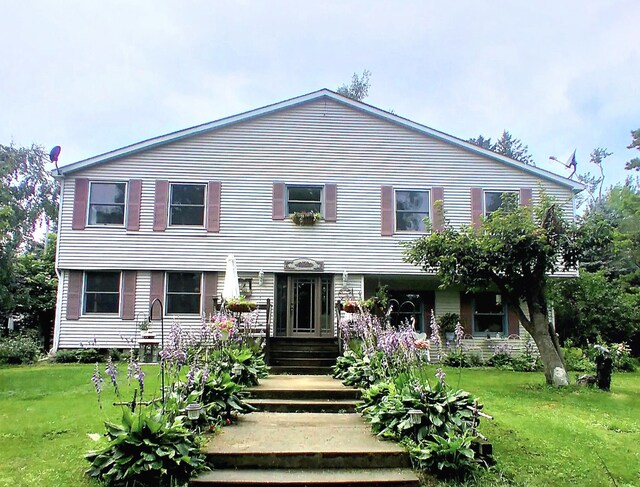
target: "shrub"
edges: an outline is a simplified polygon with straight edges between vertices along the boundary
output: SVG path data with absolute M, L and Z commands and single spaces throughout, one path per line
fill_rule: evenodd
M 442 361 L 444 365 L 455 367 L 462 367 L 464 368 L 473 366 L 470 359 L 460 348 L 456 348 L 456 349 L 447 354 Z
M 77 354 L 75 349 L 60 349 L 55 353 L 54 360 L 57 363 L 77 363 L 78 359 Z
M 140 408 L 137 413 L 131 413 L 128 409 L 124 409 L 121 424 L 105 422 L 107 445 L 100 449 L 89 453 L 84 457 L 92 464 L 85 474 L 104 482 L 108 485 L 153 485 L 164 486 L 175 485 L 175 481 L 186 483 L 193 473 L 204 469 L 205 457 L 196 441 L 195 436 L 182 425 L 182 416 L 169 423 L 160 411 L 153 409 Z
M 105 356 L 100 351 L 93 348 L 84 348 L 76 350 L 77 361 L 80 363 L 89 363 L 102 362 L 105 360 Z
M 400 440 L 407 437 L 415 441 L 432 439 L 434 435 L 445 435 L 449 433 L 461 433 L 471 428 L 473 421 L 473 413 L 468 407 L 474 405 L 475 400 L 468 392 L 460 390 L 456 391 L 448 389 L 439 382 L 435 388 L 414 379 L 406 381 L 400 376 L 394 383 L 388 386 L 388 393 L 383 396 L 384 389 L 377 389 L 377 395 L 363 396 L 364 402 L 358 409 L 371 424 L 373 432 L 380 436 Z M 423 413 L 418 424 L 413 424 L 409 415 L 409 410 L 419 410 Z M 478 409 L 483 407 L 479 404 Z
M 492 357 L 487 360 L 486 365 L 487 365 L 499 368 L 510 368 L 512 364 L 512 358 L 510 354 L 506 352 L 497 352 Z
M 461 478 L 478 465 L 471 445 L 476 438 L 468 432 L 459 434 L 448 433 L 444 436 L 434 435 L 432 440 L 417 442 L 409 440 L 403 442 L 410 454 L 414 468 L 439 472 L 443 476 Z
M 14 333 L 5 338 L 0 338 L 0 364 L 29 364 L 35 362 L 41 353 L 41 347 L 36 332 Z

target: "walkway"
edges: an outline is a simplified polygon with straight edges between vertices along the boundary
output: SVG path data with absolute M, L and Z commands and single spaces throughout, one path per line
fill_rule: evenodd
M 284 412 L 256 412 L 240 418 L 237 424 L 222 429 L 221 433 L 212 439 L 205 450 L 216 470 L 204 474 L 191 481 L 194 486 L 312 486 L 395 486 L 418 487 L 418 479 L 411 470 L 408 454 L 395 443 L 380 440 L 371 434 L 369 427 L 358 414 L 334 412 L 338 410 L 352 410 L 359 391 L 344 386 L 330 376 L 272 376 L 262 381 L 260 386 L 251 389 L 253 403 L 258 409 Z

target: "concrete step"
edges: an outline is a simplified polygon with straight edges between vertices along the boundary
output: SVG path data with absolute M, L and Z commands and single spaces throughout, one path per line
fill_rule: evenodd
M 271 356 L 277 358 L 330 358 L 335 360 L 339 354 L 337 350 L 324 350 L 302 349 L 284 349 L 280 350 L 271 350 Z
M 371 434 L 369 427 L 358 414 L 307 413 L 299 414 L 256 412 L 239 418 L 237 423 L 224 428 L 210 440 L 204 450 L 214 469 L 260 469 L 264 468 L 305 469 L 343 468 L 347 469 L 370 468 L 410 468 L 409 454 L 394 442 L 381 440 Z
M 348 399 L 355 400 L 359 399 L 361 395 L 359 390 L 345 387 L 330 389 L 302 389 L 298 390 L 292 389 L 275 389 L 268 386 L 260 386 L 248 389 L 251 399 L 295 399 L 299 400 L 314 399 Z
M 273 366 L 302 367 L 300 366 L 309 367 L 332 367 L 336 362 L 336 358 L 322 358 L 314 357 L 300 358 L 278 357 L 271 355 L 269 362 Z
M 210 453 L 206 456 L 208 460 L 217 469 L 350 469 L 401 468 L 410 468 L 410 460 L 406 452 L 351 452 L 347 454 L 343 452 L 276 452 L 260 452 L 232 453 L 228 452 Z
M 205 473 L 190 481 L 192 486 L 205 486 L 226 487 L 249 486 L 258 487 L 275 486 L 298 487 L 340 486 L 403 487 L 419 487 L 418 477 L 409 469 L 403 468 L 376 468 L 368 470 L 346 469 L 318 470 L 314 469 L 278 469 L 258 470 L 254 469 L 236 470 L 217 470 Z
M 281 374 L 296 375 L 332 375 L 332 367 L 310 366 L 270 366 L 270 373 L 277 375 Z
M 250 398 L 247 403 L 252 406 L 258 411 L 265 412 L 288 413 L 330 413 L 355 412 L 356 401 L 352 399 L 275 399 L 271 398 L 259 399 Z

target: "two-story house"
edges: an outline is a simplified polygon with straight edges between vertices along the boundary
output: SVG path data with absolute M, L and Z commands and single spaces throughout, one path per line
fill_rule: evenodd
M 502 192 L 516 192 L 522 205 L 537 201 L 541 187 L 573 214 L 574 194 L 582 188 L 577 182 L 494 153 L 396 115 L 325 89 L 224 119 L 154 138 L 59 168 L 55 174 L 61 186 L 57 263 L 60 276 L 54 348 L 76 348 L 86 342 L 101 348 L 130 348 L 136 320 L 147 315 L 150 301 L 158 297 L 164 305 L 165 320 L 179 319 L 183 326 L 199 326 L 201 317 L 213 311 L 213 300 L 221 291 L 227 255 L 234 254 L 243 287 L 250 288 L 253 301 L 274 303 L 270 336 L 334 337 L 336 326 L 334 303 L 339 296 L 353 293 L 356 298 L 371 296 L 379 285 L 386 285 L 397 303 L 395 319 L 414 316 L 417 329 L 424 330 L 429 314 L 459 313 L 469 336 L 520 334 L 518 319 L 502 303 L 499 295 L 489 292 L 472 295 L 461 289 L 439 289 L 438 279 L 403 261 L 400 242 L 425 234 L 424 217 L 431 219 L 435 231 L 444 224 L 433 204 L 441 199 L 446 220 L 452 225 L 478 224 L 481 216 L 497 208 Z M 321 213 L 322 220 L 311 226 L 297 226 L 289 216 L 300 209 Z

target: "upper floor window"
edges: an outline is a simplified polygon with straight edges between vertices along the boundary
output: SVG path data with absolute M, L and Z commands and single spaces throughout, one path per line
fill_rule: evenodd
M 498 209 L 503 206 L 504 200 L 503 195 L 512 194 L 516 195 L 516 202 L 519 197 L 519 193 L 516 191 L 484 191 L 484 216 L 486 217 Z
M 309 186 L 295 185 L 293 186 L 287 186 L 287 213 L 290 214 L 297 212 L 305 212 L 322 213 L 323 186 Z
M 487 334 L 498 334 L 496 333 L 506 334 L 507 327 L 506 318 L 506 306 L 502 301 L 500 295 L 492 292 L 476 293 L 473 298 L 473 333 L 482 335 Z
M 178 314 L 182 315 L 189 314 L 200 314 L 201 310 L 201 280 L 202 273 L 196 272 L 168 272 L 166 275 L 166 314 Z
M 125 205 L 126 183 L 121 183 L 91 182 L 90 187 L 88 222 L 89 225 L 124 225 L 125 213 Z
M 84 295 L 84 313 L 119 313 L 120 289 L 120 272 L 98 271 L 92 271 L 90 272 L 85 272 Z
M 424 219 L 429 217 L 430 209 L 430 192 L 427 190 L 395 190 L 395 213 L 396 231 L 406 231 L 425 232 L 425 224 Z
M 169 212 L 169 225 L 178 226 L 182 225 L 193 226 L 204 226 L 205 200 L 205 184 L 171 184 Z

